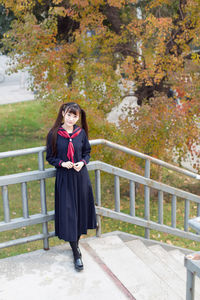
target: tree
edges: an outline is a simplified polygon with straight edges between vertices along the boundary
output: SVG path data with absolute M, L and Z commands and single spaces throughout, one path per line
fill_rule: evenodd
M 18 19 L 13 24 L 9 39 L 5 40 L 6 45 L 19 54 L 20 67 L 29 66 L 34 77 L 34 83 L 38 90 L 48 91 L 55 90 L 54 83 L 59 81 L 61 86 L 69 85 L 77 88 L 76 79 L 91 99 L 91 93 L 100 101 L 101 95 L 105 96 L 102 101 L 111 104 L 110 99 L 114 105 L 119 99 L 120 92 L 116 84 L 120 77 L 114 72 L 119 65 L 122 73 L 129 79 L 134 81 L 139 104 L 145 99 L 150 99 L 155 91 L 163 92 L 168 89 L 167 82 L 172 73 L 177 72 L 184 68 L 185 60 L 191 52 L 191 44 L 199 46 L 199 13 L 198 8 L 200 3 L 196 0 L 181 0 L 177 1 L 165 0 L 138 1 L 112 0 L 107 1 L 101 0 L 90 1 L 86 0 L 66 1 L 55 0 L 51 1 L 27 1 L 1 0 L 7 7 L 13 10 Z M 137 19 L 136 9 L 139 4 L 142 9 L 143 19 Z
M 0 5 L 0 40 L 1 40 L 6 32 L 10 29 L 10 25 L 14 18 L 14 16 L 12 12 L 7 9 L 2 5 Z M 2 47 L 2 45 L 0 42 L 0 47 Z
M 166 94 L 158 94 L 155 98 L 150 99 L 150 103 L 144 104 L 140 109 L 136 108 L 134 109 L 130 108 L 128 117 L 129 121 L 125 120 L 122 120 L 122 126 L 129 137 L 131 136 L 130 146 L 137 150 L 149 155 L 157 157 L 165 161 L 172 162 L 176 156 L 180 166 L 182 161 L 190 150 L 192 157 L 198 156 L 197 149 L 193 146 L 197 143 L 199 135 L 199 129 L 197 125 L 197 118 L 191 118 L 191 116 L 198 116 L 199 105 L 193 100 L 184 102 L 180 105 L 177 105 L 172 98 L 167 98 Z M 200 168 L 200 161 L 193 162 L 193 167 L 199 170 Z
M 195 80 L 195 73 L 199 73 L 199 52 L 192 53 L 192 49 L 199 46 L 199 37 L 200 25 L 199 20 L 200 4 L 198 0 L 152 0 L 148 1 L 124 0 L 71 0 L 66 1 L 56 0 L 47 1 L 39 0 L 28 0 L 24 1 L 14 0 L 1 0 L 6 7 L 14 12 L 16 19 L 12 24 L 12 28 L 4 40 L 5 49 L 9 50 L 14 62 L 13 71 L 27 66 L 33 77 L 33 85 L 42 97 L 58 101 L 63 101 L 68 98 L 78 100 L 84 106 L 90 104 L 94 111 L 98 109 L 106 113 L 121 100 L 124 92 L 120 88 L 119 82 L 123 73 L 126 79 L 124 86 L 127 90 L 126 81 L 133 81 L 139 104 L 145 104 L 141 111 L 137 115 L 141 131 L 143 127 L 146 133 L 153 126 L 157 143 L 165 140 L 164 145 L 172 144 L 173 129 L 168 135 L 161 133 L 167 131 L 168 123 L 172 117 L 172 111 L 167 109 L 168 105 L 168 99 L 155 93 L 167 93 L 170 85 L 177 88 L 177 84 L 183 89 L 189 90 L 188 84 L 183 83 L 181 79 L 185 72 L 189 72 L 192 79 L 197 85 L 193 84 L 189 91 L 190 105 L 184 105 L 184 120 L 177 131 L 181 138 L 182 132 L 180 128 L 185 128 L 190 131 L 190 122 L 195 126 L 195 118 L 199 117 L 199 99 L 198 92 L 199 84 Z M 164 126 L 159 134 L 159 122 L 153 124 L 152 120 L 156 120 L 158 103 L 160 108 L 166 114 Z M 144 151 L 156 155 L 160 154 L 153 145 L 153 140 L 146 151 L 144 143 Z M 191 145 L 186 134 L 182 140 L 182 147 Z M 193 65 L 187 62 L 191 57 L 196 65 L 197 72 L 193 72 Z M 176 116 L 180 122 L 183 112 L 176 112 Z M 142 18 L 138 18 L 137 12 L 139 6 L 142 12 Z M 198 141 L 198 131 L 196 127 L 194 140 Z M 141 139 L 140 131 L 134 131 L 137 137 Z M 166 111 L 162 106 L 166 104 Z M 194 112 L 191 104 L 196 108 Z M 133 128 L 132 121 L 129 128 Z M 119 69 L 119 74 L 115 71 Z

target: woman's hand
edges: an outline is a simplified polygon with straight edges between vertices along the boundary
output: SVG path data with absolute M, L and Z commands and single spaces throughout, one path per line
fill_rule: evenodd
M 62 162 L 61 166 L 68 169 L 70 169 L 75 165 L 70 161 L 66 161 L 68 162 Z
M 75 163 L 73 167 L 74 167 L 74 169 L 78 172 L 81 170 L 84 165 L 84 162 L 80 161 L 80 162 Z

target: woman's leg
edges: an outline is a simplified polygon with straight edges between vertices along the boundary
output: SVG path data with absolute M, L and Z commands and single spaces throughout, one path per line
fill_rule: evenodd
M 80 236 L 78 236 L 77 243 L 77 249 L 79 253 L 80 257 L 82 257 L 81 250 L 80 252 L 79 244 Z
M 78 249 L 77 242 L 73 241 L 74 242 L 69 242 L 72 249 L 73 255 L 75 260 L 76 259 L 80 258 L 80 255 Z

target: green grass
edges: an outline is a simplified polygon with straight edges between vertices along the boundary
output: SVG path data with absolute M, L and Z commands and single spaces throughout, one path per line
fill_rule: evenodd
M 0 137 L 1 141 L 0 148 L 0 152 L 26 148 L 41 146 L 45 145 L 45 140 L 48 130 L 52 124 L 44 118 L 44 109 L 46 109 L 43 103 L 39 101 L 29 101 L 15 104 L 0 106 Z M 0 160 L 0 175 L 24 172 L 37 169 L 37 154 Z M 144 228 L 131 224 L 102 217 L 102 233 L 119 230 L 137 235 L 144 236 Z M 163 171 L 163 182 L 169 183 L 175 186 L 191 192 L 198 192 L 199 188 L 196 181 L 182 176 L 176 176 L 173 172 Z M 110 175 L 102 173 L 102 206 L 114 209 L 114 178 Z M 21 185 L 11 185 L 8 189 L 9 194 L 10 214 L 11 218 L 22 217 Z M 6 241 L 40 233 L 42 232 L 42 225 L 41 224 L 4 232 L 0 233 L 0 243 Z M 198 243 L 179 238 L 174 236 L 152 230 L 150 233 L 152 239 L 161 241 L 183 247 L 198 250 Z M 39 181 L 28 183 L 28 202 L 30 215 L 41 212 Z M 0 258 L 2 258 L 43 248 L 43 241 L 37 241 L 21 245 L 5 248 L 0 251 Z M 126 180 L 121 180 L 121 211 L 125 213 L 129 213 L 129 182 Z M 47 208 L 49 212 L 54 209 L 54 178 L 46 179 L 47 201 Z M 136 216 L 140 217 L 144 217 L 144 188 L 138 184 L 137 188 L 136 207 Z M 184 218 L 184 199 L 177 199 L 177 227 L 183 230 Z M 158 210 L 157 195 L 155 191 L 151 192 L 150 212 L 152 221 L 157 221 L 158 215 Z M 171 225 L 171 199 L 165 194 L 164 201 L 164 224 Z M 2 195 L 0 193 L 0 222 L 4 220 Z M 197 207 L 195 203 L 191 203 L 190 217 L 196 216 L 197 211 Z M 55 237 L 50 239 L 50 247 L 64 242 Z M 48 222 L 49 231 L 54 231 L 54 222 Z M 92 183 L 94 188 L 94 172 L 90 173 Z M 89 235 L 95 235 L 95 231 L 89 231 Z M 51 167 L 45 161 L 45 167 Z
M 44 107 L 42 103 L 38 101 L 32 101 L 30 102 L 24 102 L 15 104 L 3 105 L 0 108 L 0 118 L 1 122 L 0 127 L 1 147 L 1 151 L 13 150 L 18 149 L 37 146 L 44 144 L 45 139 L 45 130 L 44 126 L 43 113 Z

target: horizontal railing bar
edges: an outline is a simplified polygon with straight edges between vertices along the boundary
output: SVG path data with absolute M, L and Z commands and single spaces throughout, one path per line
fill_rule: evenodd
M 183 231 L 179 229 L 170 227 L 166 225 L 162 225 L 149 220 L 147 220 L 132 216 L 119 212 L 113 211 L 113 210 L 101 207 L 96 207 L 96 212 L 97 214 L 102 216 L 107 217 L 125 222 L 133 224 L 147 228 L 154 230 L 156 230 L 184 238 L 192 240 L 199 242 L 200 240 L 200 239 L 199 235 L 198 235 L 188 232 Z
M 123 152 L 146 160 L 147 159 L 156 164 L 169 169 L 185 175 L 189 176 L 193 178 L 200 179 L 200 175 L 190 171 L 173 165 L 165 162 L 156 158 L 150 156 L 131 149 L 127 147 L 114 143 L 104 139 L 98 139 L 94 140 L 90 140 L 90 144 L 91 146 L 100 145 L 105 145 L 109 147 Z M 22 156 L 24 155 L 37 153 L 41 151 L 46 151 L 46 146 L 42 146 L 40 147 L 30 148 L 4 152 L 0 153 L 0 159 L 3 158 L 13 157 L 18 156 Z
M 156 164 L 169 169 L 197 179 L 200 179 L 200 175 L 197 174 L 185 169 L 181 168 L 178 167 L 158 159 L 139 152 L 131 149 L 127 147 L 114 143 L 104 139 L 97 139 L 95 140 L 91 140 L 90 142 L 91 146 L 98 145 L 105 145 L 111 148 L 122 151 L 122 152 L 138 157 L 146 160 L 147 159 Z
M 45 238 L 50 238 L 55 236 L 55 232 L 51 232 L 49 233 L 47 234 L 49 235 L 39 234 L 35 235 L 22 238 L 14 240 L 8 241 L 1 243 L 0 244 L 0 249 L 2 249 L 8 247 L 14 246 L 26 243 L 35 241 L 44 239 Z
M 5 158 L 21 156 L 32 154 L 39 153 L 37 152 L 44 151 L 42 152 L 46 151 L 46 146 L 43 146 L 39 147 L 29 148 L 16 150 L 4 152 L 0 152 L 0 159 Z
M 7 185 L 20 183 L 32 181 L 39 180 L 43 179 L 48 178 L 54 177 L 56 174 L 56 169 L 54 168 L 50 168 L 43 171 L 39 171 L 39 170 L 27 172 L 22 173 L 18 173 L 4 176 L 0 176 L 0 186 L 4 186 L 6 182 Z
M 1 232 L 18 228 L 42 223 L 52 221 L 50 220 L 54 220 L 54 211 L 50 211 L 45 215 L 41 214 L 37 214 L 29 216 L 30 217 L 26 219 L 24 218 L 16 218 L 12 220 L 8 223 L 4 222 L 0 222 L 0 232 Z
M 153 180 L 125 170 L 105 163 L 104 162 L 96 161 L 96 165 L 91 165 L 90 168 L 91 171 L 94 167 L 111 174 L 120 176 L 121 177 L 131 180 L 150 187 L 173 195 L 173 194 L 177 196 L 178 197 L 199 203 L 200 203 L 200 196 L 184 191 L 174 187 L 169 186 L 163 183 L 157 182 Z
M 56 169 L 54 168 L 49 168 L 42 171 L 38 170 L 21 173 L 12 174 L 10 175 L 0 176 L 0 186 L 8 185 L 12 184 L 16 184 L 26 182 L 44 179 L 48 178 L 55 177 L 56 173 Z M 94 166 L 96 166 L 96 162 L 92 162 L 87 165 L 88 170 L 92 169 L 98 169 Z
M 109 173 L 115 175 L 131 180 L 152 188 L 163 191 L 181 198 L 187 199 L 195 202 L 200 203 L 200 196 L 192 194 L 188 192 L 169 186 L 163 183 L 157 182 L 153 180 L 139 175 L 123 169 L 118 168 L 100 161 L 90 162 L 87 166 L 88 170 L 94 170 L 98 169 Z M 19 183 L 48 178 L 54 177 L 57 171 L 53 168 L 49 168 L 44 171 L 32 171 L 28 172 L 9 175 L 3 176 L 0 177 L 0 186 Z

